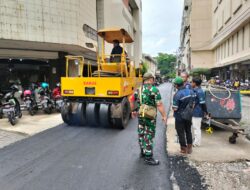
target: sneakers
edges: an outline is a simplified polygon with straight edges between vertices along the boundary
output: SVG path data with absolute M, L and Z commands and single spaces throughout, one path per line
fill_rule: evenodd
M 152 157 L 146 157 L 144 161 L 146 163 L 144 164 L 151 165 L 159 165 L 160 164 L 159 160 L 156 160 Z

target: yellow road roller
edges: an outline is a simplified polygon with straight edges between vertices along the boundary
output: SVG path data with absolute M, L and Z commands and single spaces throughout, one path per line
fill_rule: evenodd
M 116 29 L 105 29 L 98 31 L 98 35 L 102 38 L 102 49 L 100 56 L 96 47 L 97 55 L 97 67 L 93 68 L 91 64 L 85 63 L 83 56 L 66 56 L 66 76 L 61 78 L 61 87 L 62 95 L 64 98 L 64 105 L 61 113 L 63 121 L 68 125 L 107 126 L 107 127 L 124 128 L 127 126 L 131 112 L 129 99 L 134 92 L 142 83 L 142 79 L 139 68 L 135 68 L 135 65 L 133 61 L 129 59 L 127 54 L 125 51 L 125 45 L 128 43 L 132 43 L 133 41 L 127 31 L 123 29 Z M 123 49 L 121 54 L 111 55 L 105 55 L 105 43 L 113 43 L 114 40 L 119 40 Z M 93 44 L 87 44 L 88 47 L 94 48 Z

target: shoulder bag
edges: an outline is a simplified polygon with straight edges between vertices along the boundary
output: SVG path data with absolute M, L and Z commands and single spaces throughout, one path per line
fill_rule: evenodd
M 153 106 L 145 105 L 147 104 L 142 104 L 142 89 L 141 87 L 139 92 L 140 94 L 140 102 L 141 106 L 140 104 L 139 115 L 140 117 L 147 118 L 152 120 L 156 118 L 157 114 L 157 108 Z

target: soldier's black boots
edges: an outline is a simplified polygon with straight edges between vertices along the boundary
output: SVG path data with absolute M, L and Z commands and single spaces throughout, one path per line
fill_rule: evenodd
M 153 157 L 153 153 L 151 156 L 146 156 L 142 148 L 141 150 L 140 157 L 143 158 L 144 158 L 144 160 L 145 164 L 152 165 L 159 165 L 160 161 L 159 163 L 159 160 L 155 160 Z
M 159 160 L 156 160 L 152 157 L 145 157 L 145 161 L 144 159 L 145 164 L 152 165 L 159 165 L 160 161 L 159 163 Z

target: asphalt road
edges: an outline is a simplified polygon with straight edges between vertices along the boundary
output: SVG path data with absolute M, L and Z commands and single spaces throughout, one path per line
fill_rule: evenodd
M 160 166 L 149 166 L 144 164 L 143 159 L 139 158 L 139 149 L 137 141 L 137 120 L 131 120 L 128 127 L 124 130 L 120 130 L 101 128 L 79 127 L 69 127 L 65 125 L 61 125 L 29 138 L 23 140 L 0 150 L 0 190 L 7 190 L 84 190 L 166 190 L 171 189 L 169 164 L 166 151 L 165 127 L 161 121 L 161 117 L 158 117 L 157 132 L 155 140 L 156 143 L 154 153 L 155 157 L 161 161 Z M 169 108 L 171 88 L 170 84 L 165 84 L 159 87 L 167 110 Z

